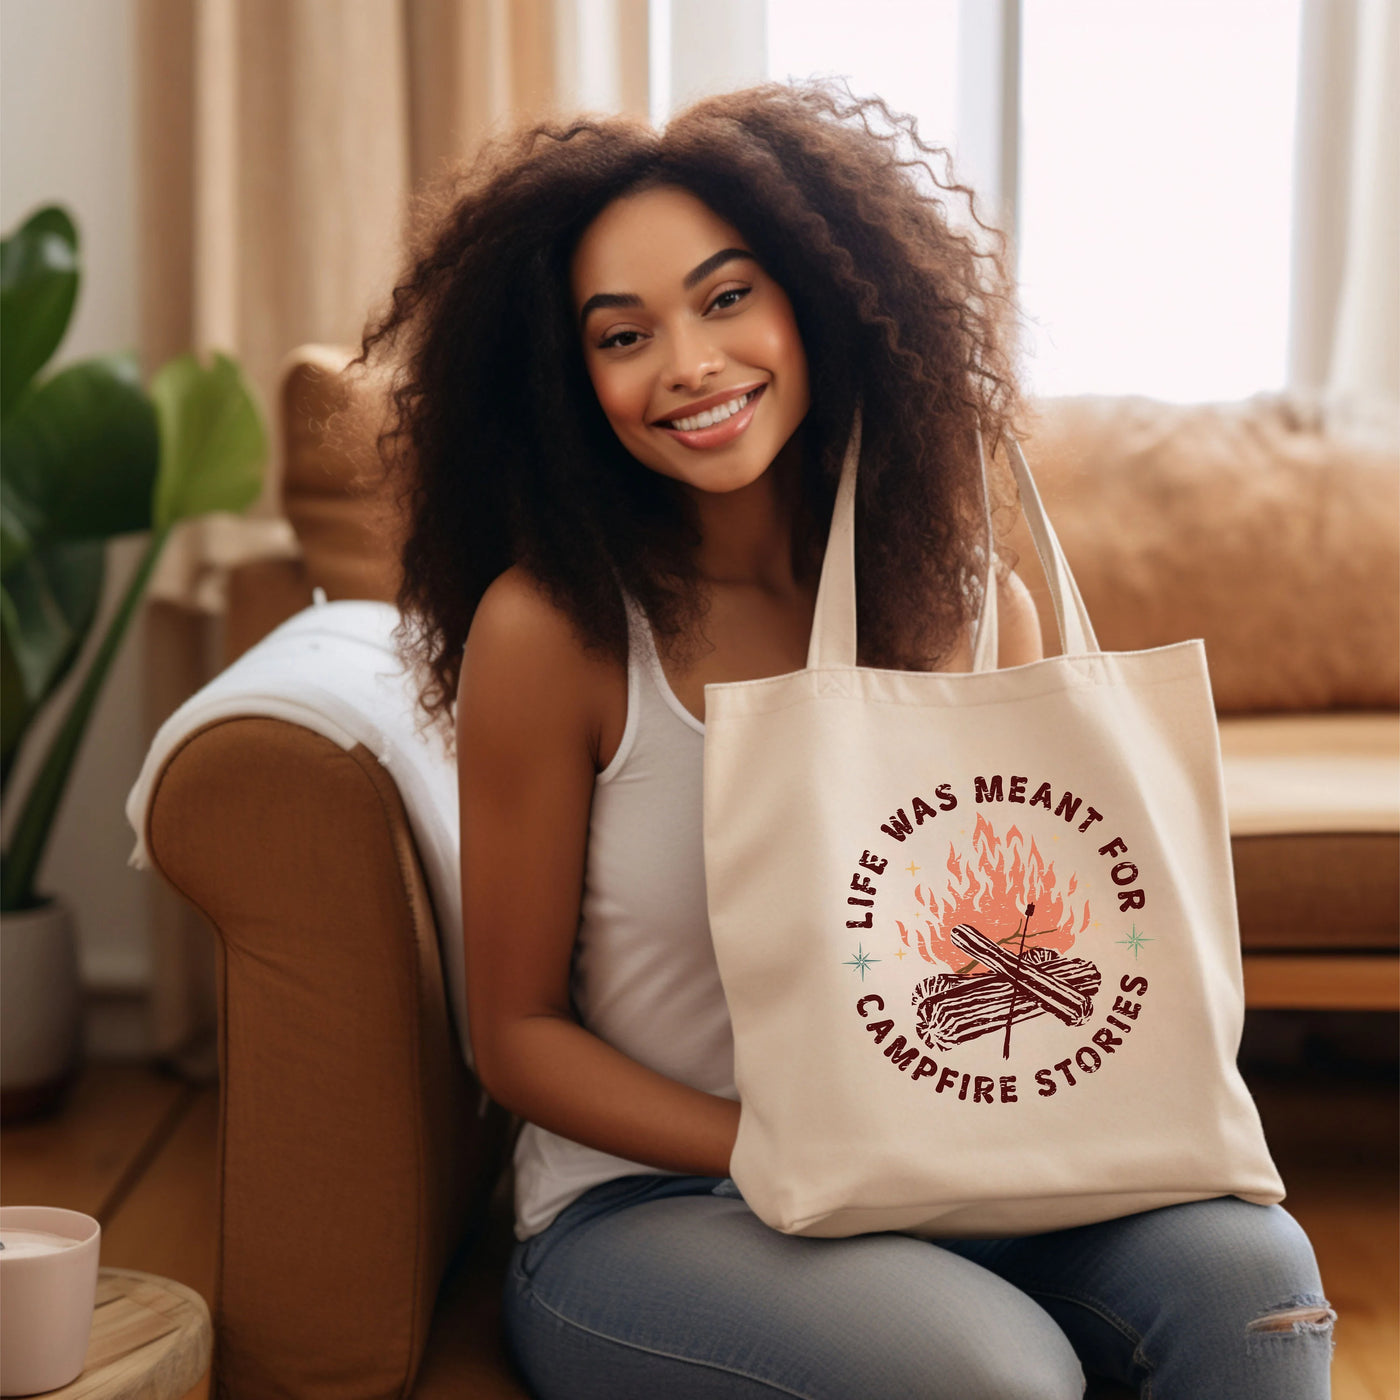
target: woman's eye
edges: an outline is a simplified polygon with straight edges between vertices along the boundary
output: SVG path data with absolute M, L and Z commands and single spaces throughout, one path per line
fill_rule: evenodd
M 617 332 L 602 339 L 599 343 L 599 349 L 606 349 L 615 347 L 628 348 L 640 338 L 641 332 L 627 330 Z
M 750 292 L 751 288 L 732 288 L 719 293 L 711 304 L 710 310 L 723 310 L 732 308 L 740 300 Z

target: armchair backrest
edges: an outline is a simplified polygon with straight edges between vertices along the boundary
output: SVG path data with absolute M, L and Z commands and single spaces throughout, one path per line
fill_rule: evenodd
M 312 343 L 297 347 L 284 359 L 278 404 L 283 466 L 280 502 L 301 546 L 302 559 L 260 561 L 235 568 L 230 577 L 224 660 L 228 664 L 281 622 L 312 602 L 313 588 L 322 587 L 328 600 L 363 599 L 395 601 L 400 575 L 398 560 L 403 526 L 387 484 L 374 466 L 373 440 L 387 403 L 387 379 L 383 372 L 343 374 L 355 351 L 347 347 Z

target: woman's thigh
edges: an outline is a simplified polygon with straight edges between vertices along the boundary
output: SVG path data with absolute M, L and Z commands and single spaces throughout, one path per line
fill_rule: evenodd
M 1231 1195 L 1143 1212 L 1092 1225 L 1011 1239 L 940 1240 L 945 1248 L 992 1271 L 1036 1299 L 1057 1322 L 1088 1369 L 1141 1387 L 1140 1396 L 1159 1400 L 1324 1400 L 1328 1395 L 1334 1314 L 1325 1298 L 1312 1245 L 1302 1227 L 1281 1205 L 1256 1205 Z
M 889 1233 L 828 1240 L 787 1236 L 762 1223 L 728 1185 L 713 1178 L 629 1177 L 585 1193 L 543 1233 L 515 1249 L 504 1292 L 505 1327 L 515 1360 L 539 1400 L 709 1400 L 787 1395 L 816 1400 L 877 1396 L 887 1400 L 1077 1400 L 1084 1392 L 1084 1373 L 1064 1332 L 1040 1304 L 994 1272 L 926 1241 Z

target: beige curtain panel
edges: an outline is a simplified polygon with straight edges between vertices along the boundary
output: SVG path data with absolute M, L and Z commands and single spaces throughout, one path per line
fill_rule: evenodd
M 175 354 L 219 350 L 238 358 L 272 426 L 284 357 L 306 341 L 357 346 L 366 320 L 388 295 L 398 270 L 409 193 L 423 180 L 470 156 L 485 134 L 518 119 L 582 107 L 647 114 L 647 0 L 251 0 L 139 0 L 136 7 L 141 353 L 147 373 Z M 150 583 L 143 626 L 147 735 L 222 665 L 218 639 L 230 569 L 253 560 L 296 557 L 296 538 L 280 511 L 281 445 L 274 430 L 265 493 L 246 516 L 217 515 L 181 526 L 171 537 Z M 154 1039 L 157 1052 L 195 1079 L 215 1074 L 212 938 L 195 913 L 157 880 L 150 879 Z

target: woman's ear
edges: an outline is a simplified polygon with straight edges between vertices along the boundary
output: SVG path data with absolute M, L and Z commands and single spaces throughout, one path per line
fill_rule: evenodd
M 1004 576 L 997 569 L 998 587 L 998 668 L 1005 668 L 1043 659 L 1044 650 L 1038 610 L 1027 587 L 1017 573 L 1008 570 Z

